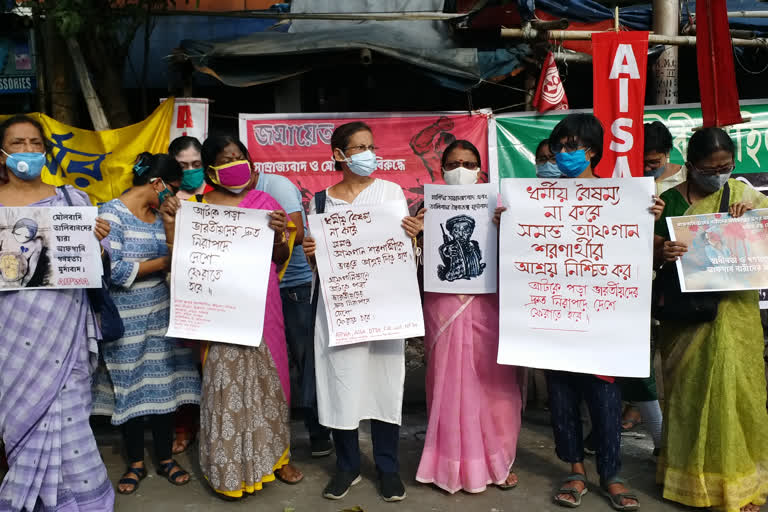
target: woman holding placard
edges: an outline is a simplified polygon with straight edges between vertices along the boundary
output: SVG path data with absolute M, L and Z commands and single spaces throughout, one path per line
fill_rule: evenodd
M 262 343 L 257 347 L 212 342 L 205 345 L 199 443 L 201 468 L 210 485 L 221 499 L 236 500 L 262 490 L 263 484 L 278 479 L 289 484 L 297 484 L 304 475 L 290 464 L 290 388 L 287 350 L 277 270 L 289 257 L 289 246 L 286 236 L 287 216 L 277 201 L 268 194 L 254 189 L 257 177 L 248 158 L 247 150 L 239 140 L 224 135 L 207 138 L 202 147 L 202 160 L 206 173 L 206 182 L 213 188 L 207 194 L 193 198 L 204 203 L 270 211 L 270 226 L 275 234 L 267 294 Z M 164 210 L 167 234 L 172 237 L 179 198 L 171 198 Z
M 118 484 L 118 493 L 131 495 L 138 489 L 140 481 L 147 476 L 144 460 L 144 432 L 146 419 L 152 427 L 155 455 L 160 464 L 159 472 L 175 485 L 183 485 L 189 482 L 189 475 L 172 458 L 174 413 L 182 405 L 200 403 L 200 380 L 192 349 L 183 347 L 178 340 L 165 336 L 169 320 L 170 292 L 165 278 L 170 264 L 163 221 L 157 210 L 161 204 L 177 191 L 182 174 L 180 165 L 170 155 L 142 153 L 133 168 L 133 186 L 119 197 L 101 206 L 99 215 L 113 226 L 108 239 L 112 273 L 111 294 L 126 329 L 122 338 L 104 345 L 103 357 L 106 368 L 101 366 L 95 378 L 94 391 L 94 414 L 110 415 L 113 425 L 121 425 L 129 466 Z
M 351 487 L 360 481 L 360 456 L 358 438 L 358 427 L 361 420 L 370 419 L 375 461 L 380 481 L 380 493 L 385 501 L 400 501 L 406 497 L 405 488 L 399 476 L 398 450 L 405 371 L 404 340 L 399 339 L 330 347 L 324 299 L 318 289 L 316 299 L 317 309 L 314 332 L 318 408 L 320 424 L 331 428 L 337 454 L 337 472 L 326 487 L 322 495 L 329 499 L 342 499 Z M 337 127 L 330 140 L 336 169 L 342 173 L 341 181 L 314 196 L 310 203 L 310 213 L 320 213 L 363 205 L 376 205 L 389 201 L 406 201 L 400 185 L 370 177 L 377 165 L 373 135 L 369 126 L 361 122 L 351 122 Z M 410 237 L 414 237 L 421 231 L 422 222 L 419 218 L 405 217 L 402 226 Z M 305 236 L 304 243 L 305 253 L 313 265 L 316 247 L 314 239 Z
M 511 470 L 516 454 L 517 441 L 521 425 L 522 398 L 521 390 L 525 373 L 521 368 L 497 364 L 499 308 L 498 293 L 473 295 L 438 293 L 424 293 L 425 345 L 427 364 L 426 388 L 429 419 L 424 448 L 416 477 L 419 482 L 433 484 L 450 493 L 461 490 L 472 493 L 483 492 L 489 483 L 505 490 L 515 488 L 518 478 Z M 480 155 L 476 147 L 466 140 L 457 140 L 445 149 L 442 158 L 443 180 L 450 185 L 476 184 L 481 166 Z
M 762 354 L 764 346 L 757 290 L 719 292 L 713 321 L 683 321 L 680 314 L 668 320 L 662 317 L 660 341 L 664 374 L 664 433 L 656 480 L 664 485 L 664 498 L 694 507 L 713 507 L 730 512 L 755 512 L 765 503 L 768 492 L 768 419 Z M 687 164 L 687 180 L 662 194 L 666 204 L 661 220 L 656 223 L 656 246 L 655 263 L 663 265 L 656 280 L 675 279 L 674 261 L 686 257 L 687 244 L 670 241 L 666 217 L 719 213 L 724 195 L 729 200 L 726 209 L 731 217 L 739 217 L 752 208 L 768 208 L 768 197 L 740 181 L 729 178 L 734 169 L 735 144 L 724 130 L 717 128 L 707 128 L 695 132 L 688 143 Z M 683 294 L 679 302 L 700 294 Z
M 91 400 L 91 370 L 98 357 L 97 341 L 99 337 L 97 323 L 84 289 L 31 289 L 1 292 L 0 327 L 0 442 L 8 456 L 9 468 L 3 479 L 0 506 L 1 510 L 59 510 L 59 506 L 79 510 L 113 510 L 114 493 L 89 423 Z M 29 116 L 14 116 L 0 124 L 0 207 L 38 207 L 93 206 L 87 195 L 71 186 L 57 188 L 43 182 L 41 178 L 49 148 L 42 126 Z M 93 230 L 97 239 L 102 240 L 110 233 L 109 224 L 99 218 Z M 7 246 L 0 249 L 6 255 L 13 254 Z

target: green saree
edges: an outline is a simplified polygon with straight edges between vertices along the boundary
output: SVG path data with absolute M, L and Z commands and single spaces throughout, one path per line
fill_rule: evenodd
M 663 498 L 694 507 L 713 507 L 730 512 L 736 512 L 749 503 L 764 505 L 768 491 L 768 419 L 763 356 L 763 335 L 759 311 L 757 291 L 723 292 L 717 316 L 714 322 L 694 325 L 666 322 L 662 324 L 660 348 L 662 354 L 665 391 L 664 424 L 664 440 L 657 471 L 657 481 L 664 485 Z M 668 204 L 655 232 L 663 237 L 667 229 L 663 217 L 712 213 L 718 211 L 722 190 L 689 207 L 678 191 L 672 188 L 661 196 Z M 768 208 L 768 198 L 740 181 L 730 180 L 731 195 L 730 203 L 749 201 L 756 208 Z

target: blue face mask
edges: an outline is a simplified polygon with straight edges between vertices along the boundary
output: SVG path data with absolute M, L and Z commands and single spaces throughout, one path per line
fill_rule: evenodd
M 556 163 L 549 161 L 543 164 L 536 164 L 536 176 L 539 178 L 560 178 L 562 174 Z
M 203 184 L 204 178 L 204 168 L 199 168 L 197 169 L 191 169 L 183 171 L 182 179 L 180 185 L 180 189 L 187 191 L 192 191 L 196 190 Z
M 648 171 L 644 171 L 644 176 L 647 177 L 651 177 L 655 179 L 656 179 L 662 175 L 666 169 L 667 165 L 668 164 L 666 164 L 654 169 L 652 169 Z
M 575 178 L 584 172 L 590 164 L 590 161 L 586 159 L 586 152 L 583 148 L 572 152 L 560 152 L 555 155 L 558 169 L 568 178 Z
M 369 150 L 347 157 L 342 153 L 345 157 L 345 159 L 350 169 L 354 174 L 365 177 L 369 176 L 376 170 L 377 164 L 376 154 Z
M 3 150 L 2 151 L 7 157 L 5 164 L 7 168 L 11 170 L 14 175 L 21 180 L 30 181 L 39 178 L 46 163 L 46 158 L 44 153 L 19 153 L 9 154 Z

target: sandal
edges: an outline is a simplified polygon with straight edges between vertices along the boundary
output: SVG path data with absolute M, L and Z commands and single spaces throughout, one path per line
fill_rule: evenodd
M 570 508 L 576 508 L 581 505 L 582 497 L 588 493 L 586 477 L 584 474 L 578 473 L 572 473 L 562 482 L 565 484 L 571 482 L 582 482 L 585 488 L 580 491 L 578 489 L 567 487 L 561 487 L 553 497 L 554 502 L 559 505 Z M 570 501 L 559 497 L 560 494 L 569 494 L 573 497 L 574 501 Z
M 506 480 L 504 482 L 500 484 L 496 484 L 497 487 L 502 490 L 510 490 L 515 488 L 518 484 L 518 482 L 512 483 L 513 484 L 508 483 L 509 477 L 509 475 Z M 514 474 L 513 472 L 509 472 L 510 475 Z
M 634 511 L 639 509 L 639 501 L 636 494 L 629 492 L 624 492 L 613 494 L 610 493 L 608 489 L 610 485 L 619 484 L 623 485 L 626 483 L 622 478 L 614 477 L 605 482 L 600 485 L 602 493 L 609 498 L 611 506 L 616 510 L 623 511 Z M 622 505 L 622 500 L 626 500 L 633 500 L 637 503 L 629 505 Z
M 178 481 L 179 478 L 189 474 L 189 473 L 180 467 L 175 460 L 170 460 L 169 462 L 160 464 L 160 468 L 157 473 L 161 476 L 165 476 L 170 483 L 177 486 L 182 486 L 189 483 L 190 479 L 183 481 Z M 170 473 L 174 467 L 179 467 L 178 471 Z
M 147 471 L 145 467 L 131 467 L 129 466 L 125 474 L 132 474 L 136 476 L 136 478 L 128 477 L 121 478 L 118 482 L 118 486 L 121 484 L 128 484 L 134 487 L 130 490 L 126 490 L 124 491 L 117 487 L 117 493 L 125 495 L 129 495 L 134 493 L 138 490 L 140 481 L 144 479 L 147 475 Z
M 274 472 L 275 477 L 280 481 L 286 484 L 291 485 L 296 485 L 304 479 L 304 475 L 297 469 L 291 465 L 287 464 Z M 294 473 L 299 475 L 298 479 L 294 480 L 290 480 L 284 477 L 282 473 L 284 468 L 289 467 L 293 469 Z

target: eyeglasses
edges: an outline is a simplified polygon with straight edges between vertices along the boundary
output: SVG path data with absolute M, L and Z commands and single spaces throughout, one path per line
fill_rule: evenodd
M 563 149 L 570 153 L 582 148 L 587 149 L 579 141 L 571 140 L 563 144 L 558 142 L 554 143 L 550 143 L 550 151 L 554 154 L 561 153 Z
M 358 152 L 363 152 L 367 150 L 371 151 L 371 152 L 375 153 L 379 148 L 373 145 L 360 145 L 356 146 L 352 146 L 344 148 L 345 152 L 346 151 L 354 150 Z
M 446 170 L 454 170 L 460 167 L 463 167 L 469 170 L 475 170 L 480 167 L 478 163 L 473 161 L 462 161 L 458 160 L 456 161 L 446 162 L 445 166 L 444 166 Z
M 735 164 L 730 164 L 726 166 L 712 169 L 713 168 L 703 168 L 703 169 L 695 167 L 694 165 L 689 163 L 689 166 L 701 175 L 706 176 L 711 176 L 731 173 L 735 168 Z

